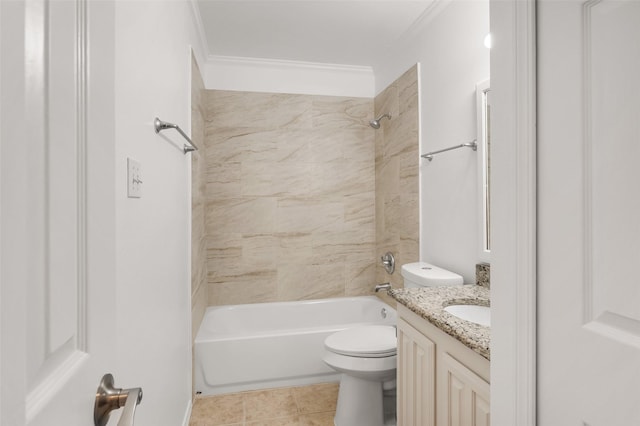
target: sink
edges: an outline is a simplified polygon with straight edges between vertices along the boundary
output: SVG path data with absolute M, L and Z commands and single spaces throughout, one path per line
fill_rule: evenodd
M 457 305 L 451 305 L 444 308 L 445 311 L 452 315 L 464 320 L 472 322 L 480 325 L 490 327 L 490 308 L 486 306 L 467 304 L 459 304 Z

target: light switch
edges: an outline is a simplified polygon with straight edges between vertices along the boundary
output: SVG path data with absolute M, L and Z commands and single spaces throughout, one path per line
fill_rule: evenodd
M 140 163 L 133 159 L 127 158 L 128 171 L 127 175 L 128 183 L 128 198 L 141 198 L 142 192 L 142 186 L 141 167 Z

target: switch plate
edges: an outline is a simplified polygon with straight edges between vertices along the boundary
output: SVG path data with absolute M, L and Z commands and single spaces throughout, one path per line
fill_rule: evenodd
M 142 194 L 142 188 L 141 167 L 140 163 L 133 159 L 127 157 L 128 174 L 127 172 L 128 190 L 128 198 L 141 198 Z

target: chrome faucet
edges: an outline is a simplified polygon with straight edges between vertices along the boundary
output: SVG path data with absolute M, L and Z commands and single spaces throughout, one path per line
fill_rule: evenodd
M 385 283 L 376 285 L 374 290 L 376 293 L 380 291 L 380 290 L 384 290 L 387 291 L 392 288 L 390 283 Z

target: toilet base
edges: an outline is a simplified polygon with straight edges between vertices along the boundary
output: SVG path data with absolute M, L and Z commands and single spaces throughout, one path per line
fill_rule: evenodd
M 343 374 L 340 383 L 336 413 L 334 420 L 335 426 L 352 426 L 356 425 L 379 426 L 391 426 L 395 425 L 395 415 L 386 412 L 387 421 L 385 423 L 385 417 L 383 401 L 383 389 L 381 381 L 375 381 L 367 380 Z

